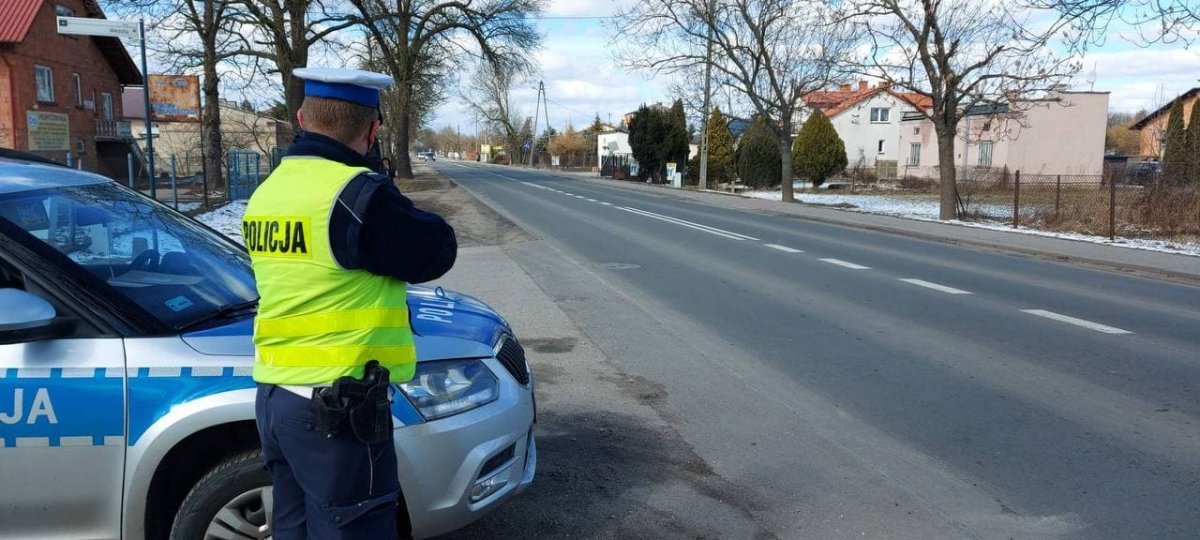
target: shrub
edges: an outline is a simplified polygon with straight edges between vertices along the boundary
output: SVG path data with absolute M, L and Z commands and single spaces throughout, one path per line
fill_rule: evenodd
M 765 188 L 778 186 L 781 181 L 782 160 L 778 141 L 765 120 L 760 117 L 747 129 L 739 142 L 736 152 L 736 160 L 738 175 L 743 183 L 756 188 Z
M 844 144 L 826 115 L 818 110 L 813 112 L 804 124 L 795 139 L 792 147 L 793 171 L 800 177 L 811 182 L 814 187 L 820 186 L 827 178 L 843 171 L 848 163 Z

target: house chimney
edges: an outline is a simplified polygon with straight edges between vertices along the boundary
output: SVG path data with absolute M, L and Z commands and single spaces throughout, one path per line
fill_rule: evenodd
M 851 85 L 849 84 L 841 84 L 838 89 L 842 92 L 850 92 L 851 90 Z
M 868 90 L 870 84 L 866 81 L 861 81 L 860 80 L 858 89 L 860 92 Z

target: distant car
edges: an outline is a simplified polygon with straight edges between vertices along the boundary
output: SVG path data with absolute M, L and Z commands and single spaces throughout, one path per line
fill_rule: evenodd
M 420 157 L 424 161 L 436 161 L 436 157 L 434 152 L 430 150 L 431 151 L 426 151 L 418 153 L 418 157 Z
M 1159 162 L 1151 161 L 1142 161 L 1130 165 L 1127 170 L 1126 175 L 1126 182 L 1132 184 L 1147 185 L 1155 183 L 1161 174 L 1161 166 Z
M 109 179 L 63 167 L 0 156 L 0 422 L 0 538 L 152 538 L 269 539 L 272 485 L 263 468 L 255 422 L 252 332 L 258 297 L 246 249 L 208 228 Z M 536 466 L 534 383 L 522 350 L 505 319 L 477 299 L 437 289 L 411 286 L 407 297 L 418 355 L 415 378 L 398 385 L 392 406 L 402 494 L 398 510 L 399 523 L 417 539 L 442 534 L 467 525 L 531 484 Z

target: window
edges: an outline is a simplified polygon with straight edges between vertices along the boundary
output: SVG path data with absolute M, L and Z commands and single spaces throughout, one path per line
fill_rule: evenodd
M 978 161 L 978 165 L 989 167 L 992 165 L 993 141 L 981 141 L 979 144 Z
M 885 123 L 889 122 L 890 114 L 890 108 L 884 108 L 879 107 L 870 109 L 870 121 L 873 123 Z
M 113 120 L 113 108 L 112 95 L 106 92 L 101 94 L 102 100 L 102 109 L 103 119 L 107 121 Z
M 916 166 L 920 165 L 921 143 L 910 143 L 910 152 L 907 165 L 911 166 Z
M 74 87 L 75 103 L 76 107 L 83 107 L 83 95 L 81 85 L 81 76 L 76 72 L 73 76 Z
M 45 66 L 35 65 L 35 77 L 37 92 L 37 100 L 40 102 L 54 102 L 54 96 L 53 73 L 51 68 Z
M 61 4 L 57 4 L 55 10 L 57 16 L 66 17 L 75 17 L 75 12 L 71 7 Z
M 882 155 L 885 151 L 885 140 L 879 140 L 878 143 L 877 152 Z
M 912 130 L 913 135 L 919 135 L 920 133 L 920 128 L 918 127 L 913 127 L 913 132 Z

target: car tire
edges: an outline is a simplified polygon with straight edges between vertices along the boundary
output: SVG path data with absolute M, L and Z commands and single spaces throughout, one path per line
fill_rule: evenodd
M 261 451 L 255 450 L 235 455 L 223 461 L 198 480 L 182 503 L 173 523 L 170 536 L 171 540 L 206 540 L 212 538 L 265 539 L 272 535 L 265 504 L 270 504 L 272 483 L 269 474 L 263 469 Z

